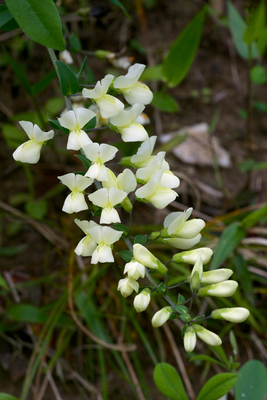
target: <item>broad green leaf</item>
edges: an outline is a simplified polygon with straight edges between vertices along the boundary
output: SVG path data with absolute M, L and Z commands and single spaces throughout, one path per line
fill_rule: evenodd
M 38 94 L 44 90 L 56 77 L 57 75 L 55 69 L 53 69 L 41 78 L 38 82 L 33 85 L 32 86 L 31 91 L 32 95 L 34 95 Z
M 91 162 L 85 155 L 76 155 L 76 157 L 80 159 L 83 163 L 87 171 L 89 169 L 92 163 Z
M 133 256 L 133 252 L 130 250 L 123 250 L 117 253 L 124 261 L 129 262 L 132 260 Z
M 252 212 L 246 217 L 242 220 L 242 226 L 246 229 L 250 228 L 254 226 L 262 219 L 267 215 L 267 205 L 266 205 L 261 208 L 257 210 Z
M 178 313 L 183 315 L 188 313 L 188 308 L 186 306 L 182 305 L 176 305 L 174 308 Z
M 234 387 L 235 395 L 236 400 L 264 400 L 267 393 L 267 375 L 266 370 L 264 366 L 260 361 L 256 360 L 249 360 L 238 372 L 238 380 Z
M 25 205 L 25 210 L 27 214 L 33 218 L 38 220 L 42 220 L 46 214 L 48 210 L 48 205 L 46 200 L 42 199 L 40 200 L 32 200 L 28 201 Z
M 153 377 L 156 385 L 161 392 L 167 397 L 172 400 L 188 400 L 183 384 L 179 375 L 175 369 L 170 364 L 164 363 L 160 363 L 156 365 L 154 370 Z
M 56 6 L 52 0 L 47 0 L 40 2 L 40 0 L 6 0 L 6 5 L 18 24 L 30 39 L 44 46 L 52 48 L 56 50 L 63 51 L 65 48 L 60 18 Z
M 209 380 L 203 387 L 198 395 L 196 400 L 217 400 L 229 392 L 229 390 L 233 387 L 236 382 L 238 378 L 236 374 L 232 373 L 222 373 L 216 375 Z
M 250 71 L 250 75 L 251 81 L 255 84 L 259 85 L 263 85 L 267 80 L 267 73 L 265 67 L 261 65 L 256 65 L 252 67 Z
M 7 5 L 0 5 L 0 29 L 6 31 L 12 30 L 20 27 L 18 25 L 16 22 L 10 12 L 6 6 Z
M 8 287 L 5 280 L 0 273 L 0 286 L 6 288 L 4 289 L 8 289 Z
M 158 81 L 156 80 L 162 81 L 166 81 L 162 73 L 162 65 L 160 64 L 158 65 L 153 66 L 149 67 L 146 67 L 140 78 L 141 81 Z
M 73 33 L 72 32 L 69 38 L 70 48 L 71 51 L 75 53 L 79 52 L 82 48 L 81 42 L 79 36 L 77 34 Z
M 227 258 L 231 253 L 237 246 L 246 235 L 246 230 L 244 227 L 244 225 L 239 222 L 235 222 L 228 226 L 223 233 L 219 241 L 214 254 L 212 258 L 211 267 L 210 269 L 217 269 Z
M 244 41 L 248 44 L 250 44 L 255 40 L 257 40 L 260 36 L 265 27 L 265 17 L 266 12 L 265 9 L 265 0 L 262 0 L 257 8 L 254 13 L 251 20 L 248 25 L 246 29 L 243 37 Z
M 96 122 L 96 117 L 92 118 L 83 128 L 83 130 L 91 130 L 95 128 L 96 124 L 97 120 Z
M 24 134 L 22 130 L 21 130 L 15 126 L 10 124 L 3 124 L 2 127 L 2 133 L 6 143 L 8 147 L 12 148 L 16 148 L 24 142 L 28 140 L 28 137 Z
M 66 64 L 61 61 L 56 61 L 56 64 L 58 69 L 59 79 L 60 80 L 62 95 L 67 96 L 70 94 L 76 94 L 79 89 L 79 82 L 77 78 L 70 68 Z
M 19 400 L 18 398 L 8 394 L 4 393 L 0 393 L 0 400 Z
M 168 112 L 172 112 L 174 113 L 179 111 L 179 106 L 177 102 L 174 98 L 174 97 L 167 93 L 155 92 L 153 94 L 153 98 L 152 103 L 155 107 L 162 111 Z
M 204 7 L 185 28 L 172 45 L 170 50 L 162 65 L 162 71 L 163 75 L 166 79 L 170 87 L 175 87 L 183 80 L 187 73 L 193 61 L 199 45 L 200 40 L 206 12 L 206 7 Z
M 138 243 L 144 245 L 147 241 L 147 235 L 137 235 L 134 240 L 134 244 Z
M 245 22 L 236 9 L 230 1 L 228 1 L 227 4 L 230 29 L 234 42 L 237 51 L 240 56 L 244 59 L 249 59 L 249 48 L 248 44 L 244 41 L 243 37 L 246 30 L 247 26 Z M 251 43 L 251 58 L 259 58 L 259 52 L 255 43 Z
M 123 11 L 125 15 L 129 20 L 131 19 L 129 14 L 123 5 L 120 1 L 121 0 L 108 0 L 112 3 L 117 6 Z
M 69 134 L 69 130 L 68 129 L 61 126 L 58 120 L 51 120 L 49 119 L 48 121 L 50 125 L 53 129 L 60 130 L 64 133 L 68 135 Z M 83 157 L 87 158 L 84 156 L 83 156 Z

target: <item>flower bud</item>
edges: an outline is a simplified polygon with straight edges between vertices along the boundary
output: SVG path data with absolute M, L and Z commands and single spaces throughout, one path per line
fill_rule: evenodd
M 212 332 L 204 328 L 200 325 L 196 324 L 192 325 L 192 326 L 198 337 L 206 343 L 211 346 L 219 346 L 223 343 L 222 342 L 219 336 Z
M 145 266 L 137 261 L 133 260 L 125 265 L 124 273 L 128 273 L 128 277 L 131 278 L 133 278 L 135 280 L 139 279 L 140 275 L 143 279 L 145 275 Z
M 152 326 L 155 328 L 162 326 L 169 318 L 171 316 L 172 312 L 172 310 L 170 306 L 167 306 L 158 311 L 153 317 L 152 320 Z
M 137 312 L 139 313 L 145 310 L 148 306 L 150 302 L 151 296 L 151 291 L 147 288 L 143 290 L 142 291 L 142 292 L 135 297 L 134 302 L 133 304 Z
M 133 251 L 134 259 L 148 268 L 157 270 L 158 273 L 164 274 L 168 271 L 164 264 L 161 263 L 147 248 L 142 245 L 137 243 L 133 245 Z
M 212 311 L 211 316 L 214 319 L 221 319 L 229 321 L 229 322 L 238 323 L 244 322 L 248 317 L 250 313 L 246 308 L 238 307 L 234 308 L 227 308 L 219 309 Z
M 196 291 L 199 287 L 202 278 L 203 272 L 203 267 L 202 258 L 203 257 L 199 256 L 193 268 L 190 279 L 190 287 L 192 291 Z
M 229 269 L 227 269 L 221 268 L 221 269 L 210 271 L 204 272 L 202 276 L 201 283 L 201 284 L 205 285 L 209 285 L 225 281 L 229 279 L 233 273 L 233 271 Z
M 177 254 L 173 256 L 173 261 L 178 262 L 183 262 L 191 264 L 195 264 L 195 263 L 200 255 L 201 256 L 203 265 L 206 265 L 210 260 L 212 256 L 213 252 L 211 249 L 206 247 L 207 248 L 201 248 L 193 250 L 182 252 Z
M 124 298 L 128 297 L 133 291 L 134 289 L 137 293 L 139 289 L 139 284 L 132 278 L 127 277 L 123 279 L 122 279 L 118 282 L 118 286 L 117 290 L 119 290 Z
M 184 339 L 184 347 L 186 351 L 186 352 L 190 353 L 191 352 L 195 349 L 196 343 L 196 334 L 194 329 L 190 326 L 186 329 Z
M 200 288 L 197 294 L 201 297 L 207 297 L 211 296 L 218 297 L 228 297 L 232 296 L 235 292 L 237 288 L 238 284 L 236 281 L 232 281 L 229 280 L 222 282 L 204 287 Z

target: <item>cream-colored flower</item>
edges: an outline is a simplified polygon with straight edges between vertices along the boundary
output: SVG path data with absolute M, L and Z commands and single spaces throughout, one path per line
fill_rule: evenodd
M 118 286 L 117 290 L 119 290 L 124 298 L 128 297 L 133 291 L 138 292 L 139 288 L 139 285 L 137 281 L 130 277 L 125 277 L 127 278 L 122 279 L 118 282 Z
M 237 323 L 241 323 L 245 321 L 248 317 L 250 313 L 246 308 L 238 307 L 235 307 L 231 308 L 226 308 L 214 310 L 212 311 L 211 316 L 214 319 L 221 319 L 226 320 L 230 322 Z
M 147 309 L 151 299 L 151 291 L 147 288 L 143 290 L 141 290 L 143 291 L 136 296 L 135 297 L 133 305 L 138 313 L 142 312 Z
M 77 255 L 80 255 L 85 257 L 90 256 L 92 255 L 97 246 L 97 243 L 91 236 L 88 232 L 88 228 L 89 229 L 95 226 L 99 226 L 93 221 L 89 221 L 76 219 L 73 221 L 82 229 L 86 236 L 82 239 L 80 241 L 76 247 L 74 251 Z
M 94 241 L 98 244 L 92 255 L 91 263 L 93 264 L 109 262 L 114 262 L 114 258 L 112 252 L 111 246 L 117 241 L 119 240 L 123 232 L 115 230 L 109 227 L 97 225 L 87 230 L 87 231 L 91 236 Z
M 88 207 L 84 197 L 84 190 L 88 187 L 93 183 L 93 179 L 87 178 L 79 174 L 69 173 L 58 177 L 64 185 L 65 185 L 71 190 L 71 194 L 69 194 L 65 200 L 62 210 L 65 212 L 70 214 L 74 212 L 77 212 L 88 209 Z
M 121 222 L 119 215 L 117 211 L 114 207 L 123 201 L 127 195 L 124 191 L 114 188 L 106 189 L 108 188 L 102 188 L 88 196 L 90 201 L 94 204 L 102 208 L 100 220 L 100 224 L 108 224 L 112 223 Z
M 87 144 L 83 149 L 85 155 L 92 163 L 92 164 L 84 176 L 101 181 L 107 181 L 108 179 L 107 169 L 104 163 L 114 158 L 118 150 L 116 147 L 103 143 L 102 144 L 96 143 Z
M 170 317 L 172 313 L 172 311 L 171 307 L 168 306 L 163 308 L 162 309 L 155 313 L 152 319 L 152 326 L 155 328 L 162 326 Z

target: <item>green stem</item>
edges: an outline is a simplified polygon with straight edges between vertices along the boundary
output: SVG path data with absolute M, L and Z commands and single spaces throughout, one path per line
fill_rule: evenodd
M 35 193 L 34 182 L 32 173 L 28 164 L 24 163 L 22 165 L 23 167 L 26 178 L 27 178 L 28 186 L 30 197 L 33 200 L 35 197 Z

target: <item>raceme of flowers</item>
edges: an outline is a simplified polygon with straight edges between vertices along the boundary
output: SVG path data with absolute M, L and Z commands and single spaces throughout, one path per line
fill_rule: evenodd
M 100 218 L 99 224 L 91 220 L 80 220 L 76 217 L 75 222 L 85 234 L 74 250 L 77 255 L 86 257 L 91 256 L 91 264 L 114 262 L 113 245 L 122 238 L 123 232 L 106 225 L 122 222 L 118 207 L 131 212 L 134 200 L 149 203 L 158 209 L 164 209 L 177 198 L 176 190 L 180 183 L 179 178 L 171 172 L 169 164 L 165 160 L 165 152 L 153 153 L 156 142 L 156 136 L 149 136 L 143 125 L 146 120 L 143 113 L 146 104 L 151 103 L 153 95 L 148 86 L 138 80 L 146 66 L 141 64 L 133 64 L 125 75 L 115 78 L 109 73 L 91 89 L 84 88 L 81 93 L 85 99 L 91 99 L 93 105 L 88 108 L 79 107 L 65 112 L 58 119 L 60 127 L 69 130 L 67 149 L 80 152 L 86 159 L 87 170 L 83 173 L 68 173 L 58 177 L 62 184 L 66 186 L 71 192 L 64 201 L 62 210 L 69 214 L 87 210 L 93 207 L 99 209 Z M 196 297 L 228 297 L 233 295 L 237 288 L 237 282 L 229 279 L 233 272 L 228 269 L 220 269 L 212 271 L 203 271 L 203 265 L 208 264 L 212 256 L 212 250 L 208 248 L 190 249 L 201 241 L 201 232 L 205 225 L 203 219 L 189 219 L 194 209 L 190 208 L 182 212 L 172 212 L 165 218 L 162 231 L 151 233 L 150 238 L 164 243 L 180 250 L 187 250 L 174 254 L 172 262 L 181 262 L 194 265 L 186 283 L 190 285 L 192 300 Z M 143 312 L 149 305 L 154 288 L 145 287 L 139 291 L 138 279 L 150 276 L 150 271 L 162 275 L 167 274 L 167 267 L 141 243 L 130 244 L 132 258 L 125 264 L 124 271 L 125 277 L 118 282 L 118 289 L 123 297 L 127 297 L 136 292 L 133 304 L 137 312 Z M 200 319 L 192 319 L 184 301 L 176 306 L 172 304 L 161 309 L 152 318 L 153 327 L 160 327 L 171 318 L 179 317 L 185 322 L 184 337 L 184 346 L 186 351 L 190 352 L 194 350 L 197 337 L 212 346 L 221 345 L 221 338 L 199 325 Z M 123 157 L 119 162 L 122 167 L 126 167 L 117 177 L 108 164 L 117 157 L 117 147 L 104 143 L 92 142 L 86 127 L 94 118 L 105 126 L 109 125 L 114 134 L 119 134 L 123 142 L 142 142 L 136 153 L 129 157 Z M 54 131 L 44 132 L 37 126 L 28 121 L 21 121 L 20 124 L 30 139 L 21 145 L 12 155 L 16 161 L 32 163 L 38 162 L 43 145 L 54 136 Z M 249 311 L 243 308 L 226 308 L 212 311 L 210 318 L 221 319 L 231 322 L 242 322 L 249 316 Z M 126 106 L 120 99 L 108 93 L 112 89 L 122 95 L 127 102 Z M 93 183 L 97 189 L 92 192 Z

